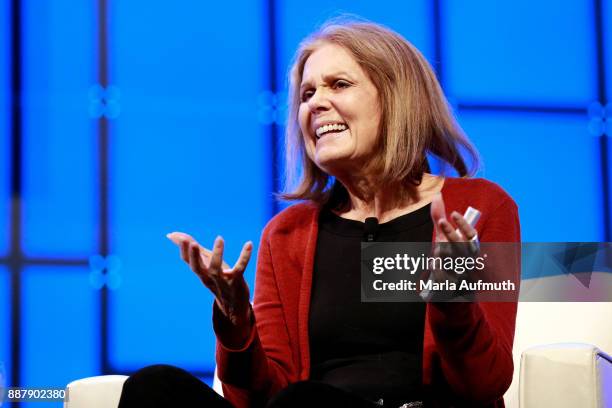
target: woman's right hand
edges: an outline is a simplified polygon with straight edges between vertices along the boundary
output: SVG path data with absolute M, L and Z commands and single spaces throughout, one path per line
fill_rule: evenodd
M 186 262 L 203 283 L 213 294 L 218 307 L 231 323 L 232 328 L 227 338 L 221 339 L 223 343 L 230 347 L 244 344 L 250 335 L 251 317 L 250 296 L 248 286 L 243 275 L 252 254 L 253 245 L 250 241 L 244 244 L 238 260 L 231 269 L 223 260 L 224 240 L 220 237 L 216 238 L 212 251 L 200 246 L 194 238 L 187 234 L 179 232 L 174 232 L 167 235 L 170 240 L 180 247 L 181 258 Z

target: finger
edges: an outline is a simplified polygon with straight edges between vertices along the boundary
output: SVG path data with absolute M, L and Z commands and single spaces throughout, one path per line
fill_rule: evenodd
M 434 224 L 437 224 L 439 220 L 446 217 L 445 206 L 444 201 L 441 194 L 437 192 L 434 196 L 432 200 L 430 210 L 431 216 L 434 221 Z
M 199 246 L 195 243 L 191 242 L 188 247 L 189 263 L 190 267 L 196 274 L 200 275 L 206 268 L 202 261 L 200 254 Z
M 186 233 L 180 232 L 173 232 L 166 235 L 167 238 L 177 245 L 181 247 L 181 256 L 183 260 L 187 263 L 189 263 L 189 255 L 188 257 L 189 243 L 192 242 L 198 243 L 192 236 Z M 200 252 L 207 264 L 212 257 L 213 252 L 210 250 L 200 245 Z M 222 265 L 223 269 L 230 269 L 229 265 L 223 261 Z M 183 248 L 184 242 L 187 242 L 187 245 L 184 251 Z
M 178 232 L 173 232 L 166 235 L 166 237 L 179 247 L 181 255 L 181 258 L 184 262 L 189 263 L 189 248 L 190 242 L 196 241 L 189 235 L 184 233 Z
M 211 251 L 203 247 L 192 237 L 187 234 L 183 234 L 186 238 L 181 237 L 180 239 L 183 239 L 187 241 L 189 246 L 191 245 L 195 245 L 198 247 L 198 251 L 200 258 L 200 265 L 208 267 L 210 259 L 212 255 Z
M 200 246 L 196 243 L 191 243 L 189 249 L 189 256 L 190 254 L 189 263 L 191 268 L 200 278 L 205 285 L 209 287 L 212 282 L 211 273 L 210 268 L 203 263 L 200 251 Z
M 213 255 L 213 252 L 210 250 L 204 247 L 200 246 L 200 249 L 202 254 L 208 263 L 211 259 Z M 222 264 L 222 270 L 226 270 L 230 269 L 229 265 L 223 261 Z
M 180 246 L 181 253 L 181 257 L 183 261 L 189 264 L 189 250 L 190 242 L 186 240 L 185 241 L 181 241 Z
M 443 233 L 446 239 L 451 242 L 458 242 L 463 240 L 463 238 L 455 229 L 450 223 L 449 221 L 444 218 L 442 218 L 438 223 L 439 230 Z
M 204 285 L 211 289 L 214 285 L 214 283 L 209 275 L 209 271 L 205 264 L 203 264 L 200 252 L 200 246 L 196 243 L 190 243 L 188 246 L 188 251 L 189 257 L 188 262 L 192 270 L 200 279 Z
M 253 246 L 253 242 L 249 241 L 244 244 L 239 257 L 231 271 L 232 273 L 241 274 L 245 271 L 249 261 L 252 254 Z
M 467 240 L 473 239 L 477 234 L 477 230 L 467 222 L 464 217 L 459 214 L 459 213 L 455 211 L 450 215 L 458 226 L 460 234 Z
M 188 234 L 180 232 L 173 232 L 166 235 L 166 237 L 174 243 L 178 245 L 183 241 L 188 240 L 193 240 L 193 237 Z
M 446 239 L 443 232 L 439 225 L 440 221 L 446 217 L 445 207 L 443 199 L 441 193 L 438 193 L 433 197 L 430 208 L 430 212 L 433 223 L 435 227 L 435 232 L 436 240 L 441 241 L 447 240 Z
M 215 240 L 212 253 L 211 260 L 209 265 L 209 269 L 212 273 L 216 273 L 221 270 L 223 261 L 222 262 L 223 257 L 224 243 L 222 236 L 218 236 Z

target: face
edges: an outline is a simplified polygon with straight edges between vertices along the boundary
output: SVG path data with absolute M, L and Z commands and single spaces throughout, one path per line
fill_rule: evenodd
M 301 103 L 299 109 L 299 122 L 308 156 L 321 169 L 329 174 L 339 176 L 346 172 L 357 172 L 375 153 L 381 116 L 377 89 L 363 70 L 346 49 L 334 44 L 325 43 L 312 53 L 305 63 L 300 91 Z

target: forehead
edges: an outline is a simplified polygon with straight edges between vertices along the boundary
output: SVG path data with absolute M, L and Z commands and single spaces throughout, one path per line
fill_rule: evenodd
M 325 43 L 316 48 L 308 58 L 305 63 L 302 76 L 302 82 L 310 82 L 314 80 L 318 80 L 328 75 L 332 75 L 336 73 L 345 73 L 354 76 L 362 76 L 366 74 L 357 62 L 347 50 L 339 45 L 329 43 Z

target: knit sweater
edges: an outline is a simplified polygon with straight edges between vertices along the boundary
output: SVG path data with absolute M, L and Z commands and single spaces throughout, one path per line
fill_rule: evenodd
M 310 201 L 289 207 L 274 217 L 264 229 L 259 247 L 253 305 L 254 325 L 245 346 L 240 349 L 231 349 L 218 342 L 216 354 L 219 378 L 223 385 L 224 396 L 238 408 L 264 406 L 270 397 L 291 383 L 309 379 L 310 366 L 308 324 L 313 266 L 317 238 L 320 207 Z M 507 302 L 468 303 L 427 303 L 423 351 L 423 383 L 439 401 L 438 406 L 470 406 L 503 407 L 503 395 L 511 383 L 513 371 L 512 351 L 517 303 Z M 463 214 L 469 205 L 479 209 L 482 215 L 476 227 L 481 242 L 520 242 L 520 230 L 517 206 L 510 196 L 495 184 L 482 179 L 446 178 L 441 192 L 448 218 L 453 210 Z M 217 307 L 213 305 L 213 324 L 217 333 L 222 332 L 229 324 Z M 506 260 L 519 274 L 520 254 Z

